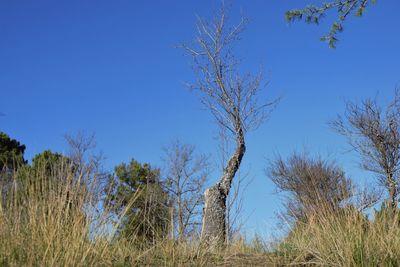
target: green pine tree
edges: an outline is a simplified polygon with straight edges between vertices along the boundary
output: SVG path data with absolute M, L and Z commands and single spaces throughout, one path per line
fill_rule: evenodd
M 123 163 L 115 167 L 114 174 L 109 177 L 107 191 L 109 192 L 106 201 L 106 205 L 114 207 L 116 213 L 126 210 L 126 214 L 117 232 L 122 236 L 137 241 L 143 244 L 154 244 L 158 239 L 166 236 L 168 231 L 168 195 L 162 186 L 160 179 L 160 169 L 154 169 L 148 164 L 142 164 L 137 161 L 132 159 L 129 164 Z

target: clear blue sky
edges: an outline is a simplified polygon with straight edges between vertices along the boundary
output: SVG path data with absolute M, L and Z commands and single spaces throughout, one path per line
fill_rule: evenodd
M 161 167 L 162 146 L 177 138 L 197 146 L 198 151 L 213 155 L 216 162 L 218 154 L 216 137 L 217 129 L 210 114 L 203 109 L 195 95 L 186 90 L 182 83 L 194 81 L 189 59 L 175 45 L 194 38 L 196 15 L 208 17 L 218 5 L 216 1 L 49 1 L 0 1 L 0 86 L 1 98 L 0 111 L 7 116 L 0 116 L 0 129 L 27 145 L 26 155 L 28 159 L 45 149 L 65 151 L 64 134 L 84 130 L 89 133 L 95 132 L 98 146 L 107 156 L 106 166 L 109 170 L 116 164 L 134 158 Z M 239 46 L 244 69 L 252 71 L 262 65 L 269 84 L 267 90 L 271 97 L 283 95 L 283 100 L 268 122 L 248 136 L 248 144 L 243 166 L 254 180 L 248 189 L 244 205 L 247 231 L 269 234 L 275 229 L 275 214 L 280 208 L 280 199 L 274 192 L 275 188 L 263 174 L 267 160 L 279 153 L 285 156 L 294 150 L 300 150 L 305 146 L 312 152 L 336 158 L 356 180 L 363 181 L 364 173 L 358 170 L 356 158 L 349 154 L 342 154 L 346 147 L 345 140 L 330 131 L 325 122 L 344 110 L 344 100 L 358 100 L 378 94 L 382 101 L 389 99 L 400 80 L 400 42 L 398 13 L 400 6 L 399 1 L 381 1 L 367 10 L 363 18 L 351 18 L 345 25 L 345 30 L 335 51 L 318 40 L 329 28 L 328 22 L 317 26 L 300 23 L 289 25 L 284 21 L 284 13 L 287 9 L 305 6 L 308 1 L 242 1 L 233 1 L 232 22 L 236 22 L 241 9 L 252 20 Z M 215 172 L 213 182 L 219 177 Z

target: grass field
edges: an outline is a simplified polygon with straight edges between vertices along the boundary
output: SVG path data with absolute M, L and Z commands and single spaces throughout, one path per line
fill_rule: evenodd
M 3 204 L 0 210 L 0 266 L 7 266 L 400 266 L 400 237 L 399 216 L 397 212 L 381 212 L 374 221 L 369 220 L 354 208 L 348 208 L 337 214 L 321 211 L 309 218 L 307 223 L 298 223 L 287 236 L 275 244 L 269 244 L 259 239 L 245 242 L 240 238 L 220 251 L 210 251 L 207 247 L 201 246 L 197 238 L 180 242 L 165 238 L 159 240 L 152 246 L 138 246 L 134 239 L 127 239 L 113 235 L 125 213 L 111 215 L 111 211 L 97 208 L 98 200 L 88 184 L 73 180 L 73 174 L 66 168 L 61 168 L 56 174 L 63 177 L 63 182 L 51 183 L 49 179 L 39 179 L 37 173 L 25 173 L 24 176 L 41 183 L 28 183 L 24 186 L 18 184 L 19 177 L 12 176 L 12 184 L 7 193 L 2 195 Z

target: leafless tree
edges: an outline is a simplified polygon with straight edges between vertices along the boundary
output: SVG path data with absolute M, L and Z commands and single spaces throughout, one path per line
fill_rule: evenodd
M 78 182 L 87 186 L 87 190 L 90 190 L 91 202 L 95 202 L 99 200 L 100 196 L 104 190 L 106 179 L 108 174 L 102 169 L 102 165 L 104 158 L 103 154 L 95 152 L 96 145 L 95 136 L 94 134 L 87 134 L 79 130 L 75 135 L 67 134 L 64 136 L 69 148 L 67 155 L 73 166 L 74 176 L 75 182 Z
M 287 193 L 288 200 L 286 203 L 287 217 L 295 221 L 306 221 L 307 217 L 321 211 L 337 212 L 345 201 L 349 200 L 353 193 L 352 183 L 350 179 L 346 177 L 344 171 L 333 162 L 325 161 L 320 158 L 314 159 L 310 158 L 306 153 L 301 154 L 295 153 L 286 160 L 279 157 L 274 161 L 269 164 L 266 173 L 277 187 L 279 191 Z
M 195 232 L 200 224 L 201 212 L 201 206 L 203 203 L 203 193 L 206 185 L 210 170 L 210 165 L 208 161 L 208 157 L 204 155 L 196 155 L 194 146 L 182 143 L 177 140 L 164 149 L 164 160 L 166 167 L 166 188 L 170 195 L 173 209 L 173 220 L 175 226 L 172 230 L 178 232 L 178 238 L 181 242 L 189 235 Z
M 75 135 L 66 134 L 65 139 L 69 147 L 68 157 L 72 160 L 73 163 L 79 166 L 83 166 L 86 161 L 94 157 L 88 154 L 95 149 L 96 145 L 95 138 L 94 134 L 89 135 L 79 130 Z
M 270 102 L 265 101 L 259 102 L 259 95 L 262 90 L 262 77 L 261 73 L 254 75 L 239 71 L 239 60 L 235 57 L 232 45 L 238 40 L 249 20 L 242 16 L 238 25 L 231 27 L 227 24 L 227 15 L 223 4 L 217 16 L 210 21 L 199 18 L 197 25 L 198 32 L 193 44 L 182 46 L 193 58 L 194 68 L 198 80 L 190 87 L 199 93 L 201 101 L 208 110 L 213 114 L 217 124 L 227 129 L 235 141 L 236 147 L 226 165 L 219 181 L 213 186 L 207 189 L 205 193 L 205 201 L 202 230 L 202 241 L 219 246 L 224 244 L 226 233 L 226 200 L 232 185 L 232 181 L 239 168 L 246 149 L 245 138 L 248 131 L 255 129 L 266 119 L 278 100 Z
M 395 90 L 395 94 L 394 98 L 385 110 L 379 105 L 376 99 L 367 99 L 360 104 L 356 104 L 351 102 L 347 102 L 346 112 L 344 116 L 340 116 L 330 124 L 334 130 L 347 138 L 348 142 L 351 146 L 361 157 L 361 167 L 366 170 L 376 174 L 379 182 L 387 189 L 389 196 L 387 202 L 388 207 L 397 207 L 398 203 L 399 176 L 400 158 L 400 90 Z

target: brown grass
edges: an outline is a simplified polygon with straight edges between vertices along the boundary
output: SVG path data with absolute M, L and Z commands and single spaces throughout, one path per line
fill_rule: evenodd
M 232 262 L 248 262 L 243 255 L 247 249 L 244 242 L 240 242 L 226 250 L 212 253 L 205 247 L 200 246 L 198 239 L 188 240 L 184 242 L 178 242 L 165 238 L 159 241 L 156 245 L 145 248 L 137 248 L 134 238 L 129 240 L 114 235 L 126 211 L 116 214 L 99 207 L 99 198 L 95 190 L 96 174 L 88 171 L 77 174 L 73 172 L 66 162 L 54 167 L 50 173 L 44 169 L 34 171 L 29 168 L 23 168 L 12 174 L 2 173 L 4 178 L 7 174 L 11 179 L 7 190 L 0 190 L 9 194 L 1 196 L 2 202 L 0 206 L 0 266 L 210 266 L 232 264 Z M 137 196 L 131 198 L 131 204 L 135 201 Z
M 353 208 L 347 208 L 336 214 L 320 211 L 307 219 L 307 223 L 298 223 L 288 236 L 272 248 L 261 240 L 257 238 L 250 244 L 240 239 L 223 250 L 214 252 L 201 245 L 196 238 L 182 242 L 173 241 L 167 238 L 161 239 L 153 246 L 145 248 L 138 248 L 133 241 L 113 236 L 124 214 L 113 214 L 108 210 L 99 207 L 99 198 L 91 188 L 95 175 L 86 173 L 79 178 L 68 168 L 61 166 L 47 178 L 44 172 L 33 172 L 28 169 L 12 174 L 12 186 L 7 196 L 0 196 L 3 201 L 0 207 L 0 266 L 400 266 L 400 229 L 398 212 L 384 212 L 374 220 L 369 220 Z M 24 178 L 34 182 L 19 183 L 18 179 Z M 135 202 L 135 196 L 130 202 Z
M 386 212 L 378 217 L 373 221 L 367 219 L 354 208 L 349 208 L 338 214 L 332 214 L 321 212 L 311 217 L 307 223 L 300 224 L 294 229 L 286 240 L 279 244 L 275 252 L 275 256 L 282 265 L 333 266 L 400 266 L 400 237 L 399 212 Z

